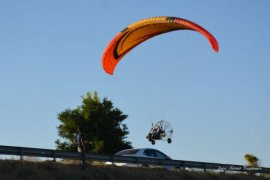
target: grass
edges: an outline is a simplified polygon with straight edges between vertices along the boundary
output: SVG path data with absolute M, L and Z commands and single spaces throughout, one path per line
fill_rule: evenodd
M 255 176 L 251 176 L 243 174 L 223 174 L 201 173 L 196 172 L 176 171 L 168 171 L 164 169 L 136 168 L 118 167 L 99 165 L 89 165 L 86 169 L 82 170 L 79 168 L 77 164 L 65 164 L 58 162 L 51 162 L 47 161 L 39 162 L 22 161 L 12 160 L 0 160 L 0 180 L 54 180 L 58 179 L 71 180 L 134 180 L 194 180 L 198 179 L 203 180 L 270 180 L 270 178 Z

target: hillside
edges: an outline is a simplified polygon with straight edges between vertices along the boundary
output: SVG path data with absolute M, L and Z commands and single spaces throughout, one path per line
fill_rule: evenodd
M 270 178 L 259 177 L 257 176 L 252 176 L 241 174 L 219 174 L 201 173 L 178 171 L 171 172 L 166 170 L 160 169 L 138 168 L 126 168 L 122 167 L 102 166 L 88 166 L 85 170 L 81 170 L 77 165 L 73 164 L 66 164 L 50 162 L 32 162 L 24 161 L 24 162 L 12 160 L 0 160 L 0 180 L 17 180 L 15 179 L 26 180 L 50 180 L 59 179 L 72 180 L 76 179 L 81 180 L 89 180 L 93 179 L 98 180 L 140 180 L 175 180 L 173 179 L 182 180 L 193 180 L 197 179 L 204 180 L 244 180 L 242 179 L 251 180 L 270 180 Z

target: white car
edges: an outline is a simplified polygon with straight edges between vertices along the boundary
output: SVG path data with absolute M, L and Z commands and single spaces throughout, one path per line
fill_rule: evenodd
M 115 155 L 122 156 L 139 157 L 146 158 L 150 158 L 164 160 L 169 160 L 171 159 L 169 156 L 162 152 L 158 150 L 151 148 L 140 148 L 136 149 L 128 149 L 122 150 L 116 153 Z M 175 168 L 171 166 L 163 166 L 139 164 L 125 163 L 113 163 L 113 165 L 118 166 L 138 167 L 142 167 L 142 166 L 154 168 L 159 167 L 161 167 L 171 170 Z M 106 164 L 112 164 L 111 162 L 107 162 Z

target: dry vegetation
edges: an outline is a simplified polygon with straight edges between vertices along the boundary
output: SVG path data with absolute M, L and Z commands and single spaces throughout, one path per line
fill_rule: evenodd
M 52 180 L 56 179 L 75 180 L 118 180 L 168 180 L 172 179 L 183 180 L 193 180 L 197 179 L 204 180 L 244 180 L 242 179 L 251 180 L 269 180 L 270 178 L 267 178 L 255 176 L 251 176 L 243 174 L 218 174 L 191 172 L 178 171 L 174 171 L 174 172 L 161 169 L 137 168 L 111 167 L 113 166 L 92 165 L 83 170 L 80 169 L 77 164 L 65 164 L 57 162 L 57 163 L 48 161 L 42 162 L 19 161 L 13 160 L 0 160 L 0 179 L 7 180 L 14 180 L 18 179 L 23 180 L 25 179 L 30 180 Z

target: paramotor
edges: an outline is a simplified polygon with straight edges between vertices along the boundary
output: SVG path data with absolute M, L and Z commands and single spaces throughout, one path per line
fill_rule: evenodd
M 173 142 L 172 141 L 173 129 L 171 125 L 167 121 L 161 120 L 154 125 L 152 123 L 152 127 L 151 129 L 146 137 L 153 145 L 155 144 L 155 140 L 165 140 L 169 143 Z

